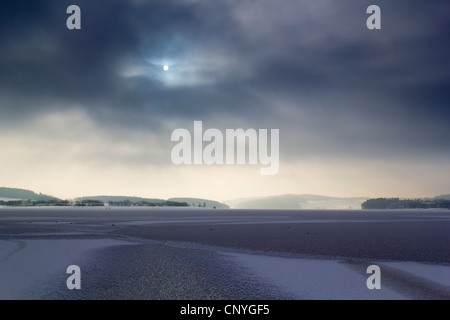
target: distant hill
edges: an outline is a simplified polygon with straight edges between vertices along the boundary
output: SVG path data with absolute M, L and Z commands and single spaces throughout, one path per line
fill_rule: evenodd
M 444 195 L 440 195 L 433 198 L 434 199 L 436 200 L 441 199 L 446 200 L 450 200 L 450 194 L 442 194 Z
M 55 197 L 39 193 L 39 194 L 29 190 L 13 188 L 0 187 L 0 198 L 6 199 L 9 200 L 15 199 L 16 200 L 21 200 L 44 201 L 50 201 L 55 200 L 57 201 L 62 200 Z
M 216 207 L 218 209 L 229 209 L 230 207 L 226 204 L 217 201 L 198 198 L 171 198 L 167 201 L 184 202 L 188 203 L 188 205 L 195 207 L 199 207 L 212 208 Z
M 167 201 L 163 199 L 146 198 L 129 196 L 87 196 L 83 197 L 75 198 L 74 201 L 80 201 L 78 202 L 89 200 L 93 200 L 100 201 L 105 203 L 112 202 L 121 202 L 128 201 L 132 203 L 144 202 L 155 203 L 161 203 Z
M 244 198 L 226 201 L 225 202 L 233 208 L 242 209 L 361 209 L 361 204 L 369 198 L 367 197 L 347 197 L 343 198 L 337 197 L 331 197 L 319 195 L 303 194 L 284 194 L 286 195 L 281 195 L 262 197 Z
M 73 199 L 75 203 L 80 203 L 88 201 L 98 201 L 107 204 L 111 202 L 115 205 L 167 206 L 183 206 L 212 208 L 223 209 L 233 208 L 238 209 L 337 209 L 361 209 L 363 203 L 370 199 L 367 197 L 332 197 L 319 195 L 305 194 L 285 194 L 280 195 L 261 197 L 242 198 L 230 200 L 222 202 L 200 198 L 178 197 L 171 198 L 167 200 L 155 198 L 148 198 L 129 196 L 86 196 Z M 18 200 L 31 201 L 35 205 L 39 205 L 39 202 L 55 202 L 59 205 L 73 205 L 72 202 L 64 201 L 58 198 L 24 189 L 0 187 L 0 201 L 4 202 Z M 445 194 L 430 198 L 415 199 L 421 201 L 444 200 L 450 200 L 450 194 Z M 407 202 L 400 204 L 403 206 Z M 373 202 L 369 201 L 369 205 Z

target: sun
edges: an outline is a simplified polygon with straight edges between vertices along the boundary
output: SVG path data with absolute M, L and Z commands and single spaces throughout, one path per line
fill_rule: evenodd
M 169 70 L 169 66 L 168 65 L 164 65 L 163 68 L 164 71 L 168 71 Z

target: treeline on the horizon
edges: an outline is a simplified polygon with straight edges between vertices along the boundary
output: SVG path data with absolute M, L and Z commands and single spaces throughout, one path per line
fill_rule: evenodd
M 370 199 L 366 201 L 361 204 L 362 209 L 432 209 L 436 208 L 443 209 L 450 209 L 450 200 L 442 199 L 433 199 L 429 200 L 419 199 L 406 199 L 402 200 L 398 198 L 378 198 L 376 199 Z
M 134 202 L 127 200 L 123 201 L 110 201 L 107 203 L 111 206 L 116 206 L 120 207 L 125 206 L 125 207 L 132 206 L 151 207 L 160 206 L 181 207 L 188 207 L 189 205 L 185 202 L 166 201 L 156 202 L 142 201 Z
M 7 206 L 71 206 L 74 204 L 73 203 L 67 200 L 37 200 L 39 201 L 33 200 L 7 200 L 9 201 L 0 200 L 0 205 Z
M 12 200 L 6 201 L 0 200 L 0 205 L 7 206 L 25 206 L 29 207 L 44 206 L 57 206 L 66 207 L 70 206 L 81 207 L 99 207 L 107 205 L 111 206 L 122 207 L 122 206 L 129 207 L 133 206 L 146 207 L 154 207 L 158 206 L 173 207 L 187 207 L 190 205 L 185 202 L 168 201 L 152 202 L 145 201 L 133 202 L 128 200 L 122 201 L 110 201 L 106 203 L 102 201 L 96 200 L 91 200 L 86 200 L 79 201 L 59 200 L 46 200 L 48 201 L 41 200 L 37 201 L 31 200 Z

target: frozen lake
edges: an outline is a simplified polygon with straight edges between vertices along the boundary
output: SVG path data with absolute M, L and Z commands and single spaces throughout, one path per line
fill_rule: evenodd
M 450 210 L 342 211 L 308 210 L 229 210 L 149 208 L 0 208 L 0 299 L 450 299 Z M 79 265 L 82 273 L 82 290 L 68 290 L 66 286 L 66 268 L 70 265 Z M 369 290 L 366 285 L 368 265 L 379 265 L 381 272 L 381 290 Z

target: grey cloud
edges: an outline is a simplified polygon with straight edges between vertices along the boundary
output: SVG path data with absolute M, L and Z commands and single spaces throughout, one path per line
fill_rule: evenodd
M 76 1 L 82 9 L 82 31 L 68 31 L 65 27 L 67 1 L 7 1 L 0 3 L 0 116 L 8 122 L 56 109 L 84 108 L 99 124 L 112 130 L 118 127 L 131 130 L 150 130 L 162 140 L 170 134 L 169 122 L 190 125 L 193 120 L 207 120 L 212 125 L 233 127 L 238 124 L 254 127 L 281 128 L 282 150 L 286 157 L 300 157 L 305 154 L 357 156 L 414 155 L 426 152 L 449 153 L 446 141 L 450 141 L 447 120 L 449 116 L 449 86 L 450 48 L 448 40 L 450 6 L 446 0 L 424 5 L 422 1 L 376 1 L 382 8 L 383 30 L 369 32 L 365 27 L 365 10 L 372 1 L 141 1 Z M 173 62 L 174 79 L 170 80 L 157 65 L 165 60 Z M 123 69 L 131 66 L 143 73 L 133 76 L 123 76 Z

